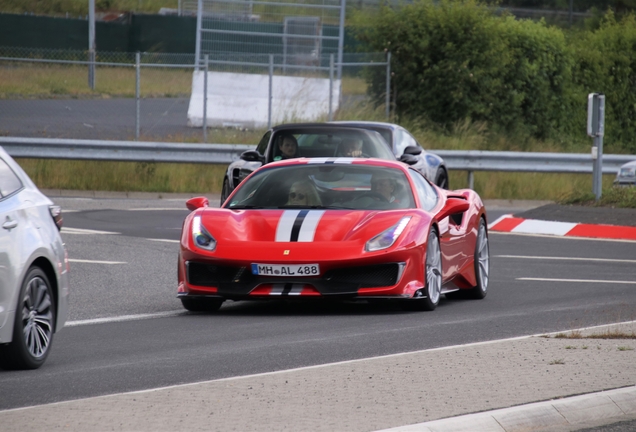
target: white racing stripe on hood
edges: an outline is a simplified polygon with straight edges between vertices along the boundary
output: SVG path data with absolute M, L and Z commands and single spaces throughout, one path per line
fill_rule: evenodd
M 283 212 L 277 226 L 275 242 L 313 242 L 316 230 L 325 210 L 289 210 Z
M 357 158 L 343 157 L 338 158 L 332 157 L 328 158 L 313 158 L 309 159 L 308 164 L 325 164 L 329 163 L 346 164 L 350 164 Z
M 294 222 L 301 210 L 287 210 L 289 211 L 284 211 L 278 223 L 275 241 L 278 242 L 289 242 L 291 237 L 291 233 L 293 228 Z
M 317 226 L 320 220 L 325 212 L 324 210 L 320 210 L 316 211 L 310 211 L 304 219 L 298 238 L 298 242 L 313 242 Z

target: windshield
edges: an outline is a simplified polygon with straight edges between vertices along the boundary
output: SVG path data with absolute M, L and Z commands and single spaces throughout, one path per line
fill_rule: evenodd
M 296 129 L 288 129 L 277 131 L 273 138 L 273 142 L 271 147 L 270 160 L 277 160 L 300 157 L 353 157 L 376 158 L 387 160 L 397 160 L 386 144 L 384 138 L 376 131 L 363 129 L 343 128 L 311 128 L 305 127 Z
M 261 170 L 239 185 L 231 201 L 223 207 L 233 209 L 324 208 L 333 209 L 373 209 L 378 210 L 404 208 L 414 208 L 414 201 L 409 182 L 401 170 L 391 168 L 339 163 L 335 164 L 311 164 L 279 167 Z

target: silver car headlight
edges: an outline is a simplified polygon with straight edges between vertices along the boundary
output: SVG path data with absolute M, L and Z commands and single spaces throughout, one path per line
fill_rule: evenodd
M 406 227 L 412 216 L 405 216 L 398 223 L 390 227 L 367 242 L 364 249 L 368 252 L 376 251 L 385 249 L 393 245 L 397 238 L 399 237 Z
M 195 216 L 192 223 L 192 236 L 194 243 L 199 247 L 211 251 L 215 250 L 217 242 L 214 238 L 201 223 L 201 216 Z

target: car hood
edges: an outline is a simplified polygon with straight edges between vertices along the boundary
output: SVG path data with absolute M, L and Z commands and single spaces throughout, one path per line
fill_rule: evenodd
M 218 242 L 297 242 L 301 243 L 354 241 L 362 237 L 366 243 L 368 235 L 375 235 L 395 224 L 403 217 L 414 212 L 413 210 L 394 210 L 388 211 L 364 210 L 243 210 L 209 209 L 195 212 L 192 216 L 200 215 L 202 224 Z

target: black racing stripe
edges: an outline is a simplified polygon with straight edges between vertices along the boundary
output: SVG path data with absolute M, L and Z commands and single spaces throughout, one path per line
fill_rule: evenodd
M 290 238 L 290 242 L 297 242 L 298 240 L 300 230 L 303 222 L 305 218 L 309 211 L 310 210 L 303 210 L 301 211 L 300 211 L 296 219 L 295 219 Z
M 293 287 L 293 284 L 291 283 L 286 283 L 281 294 L 282 295 L 289 295 Z

